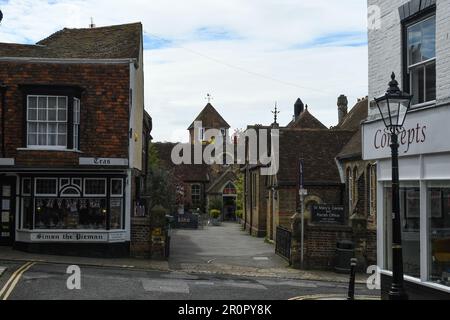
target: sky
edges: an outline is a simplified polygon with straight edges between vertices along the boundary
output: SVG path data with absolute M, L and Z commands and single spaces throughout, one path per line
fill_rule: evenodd
M 63 28 L 87 28 L 92 17 L 97 27 L 142 21 L 144 30 L 145 105 L 153 120 L 153 136 L 156 141 L 184 142 L 188 140 L 187 128 L 207 103 L 207 93 L 212 96 L 211 102 L 233 129 L 243 129 L 252 124 L 270 124 L 274 121 L 272 112 L 276 102 L 280 111 L 279 124 L 286 125 L 293 117 L 295 100 L 300 97 L 309 107 L 309 111 L 328 127 L 338 123 L 337 98 L 340 94 L 348 95 L 350 108 L 368 93 L 367 4 L 364 0 L 132 0 L 0 0 L 0 9 L 4 14 L 4 19 L 0 27 L 0 42 L 8 42 L 32 44 Z

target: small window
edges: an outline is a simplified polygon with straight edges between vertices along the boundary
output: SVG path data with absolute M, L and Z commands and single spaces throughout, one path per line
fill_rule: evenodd
M 191 186 L 191 190 L 192 204 L 194 206 L 200 206 L 201 200 L 201 187 L 199 184 L 195 184 Z
M 88 178 L 90 179 L 85 179 L 84 193 L 88 196 L 106 196 L 106 179 L 94 179 Z
M 111 179 L 111 196 L 123 196 L 123 180 L 121 179 Z
M 205 138 L 205 129 L 203 128 L 199 128 L 199 141 L 203 142 Z
M 57 185 L 58 179 L 54 178 L 37 178 L 35 181 L 35 194 L 38 196 L 57 196 Z

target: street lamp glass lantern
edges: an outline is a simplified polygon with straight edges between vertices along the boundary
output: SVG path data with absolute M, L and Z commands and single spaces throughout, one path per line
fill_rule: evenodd
M 398 86 L 398 83 L 395 79 L 395 75 L 396 74 L 392 73 L 391 80 L 389 87 L 385 95 L 375 99 L 378 108 L 382 119 L 387 129 L 391 131 L 395 131 L 401 129 L 405 122 L 406 116 L 410 109 L 413 96 L 405 93 L 400 90 Z

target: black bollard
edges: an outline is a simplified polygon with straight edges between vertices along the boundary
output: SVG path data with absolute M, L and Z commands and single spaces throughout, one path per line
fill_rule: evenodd
M 352 258 L 351 261 L 351 267 L 350 280 L 349 285 L 348 296 L 347 300 L 355 300 L 355 284 L 356 272 L 357 260 L 356 258 Z

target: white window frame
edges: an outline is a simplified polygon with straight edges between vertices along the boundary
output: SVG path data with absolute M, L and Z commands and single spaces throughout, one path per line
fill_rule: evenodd
M 34 179 L 34 196 L 39 197 L 57 197 L 58 195 L 58 178 L 44 178 L 38 177 Z M 56 182 L 55 185 L 55 193 L 53 194 L 41 194 L 37 192 L 37 184 L 38 180 L 52 180 Z
M 80 149 L 80 128 L 81 108 L 81 100 L 77 98 L 74 98 L 73 105 L 73 149 L 79 151 Z
M 107 179 L 105 178 L 84 178 L 83 181 L 83 193 L 84 197 L 106 197 L 107 195 Z M 105 182 L 105 193 L 103 194 L 87 194 L 86 191 L 86 181 L 100 181 L 100 180 Z
M 67 150 L 68 134 L 68 112 L 69 98 L 68 96 L 48 95 L 27 95 L 26 98 L 26 134 L 27 148 L 32 149 L 43 150 L 41 149 L 50 150 Z M 59 98 L 65 98 L 66 102 L 65 115 L 66 121 L 58 121 L 59 106 L 57 101 L 56 116 L 56 121 L 48 121 L 48 98 L 55 98 L 59 101 Z M 65 141 L 65 146 L 55 145 L 57 146 L 49 145 L 48 142 L 49 137 L 48 126 L 49 123 L 53 123 L 57 125 L 56 128 L 56 138 L 57 144 L 59 139 L 59 124 L 66 124 Z M 47 126 L 46 137 L 47 143 L 46 145 L 30 144 L 29 137 L 30 132 L 29 127 L 29 123 L 35 123 L 37 127 L 36 131 L 37 139 L 36 143 L 38 143 L 39 137 L 39 124 L 46 124 Z M 39 120 L 39 111 L 38 113 L 39 98 L 46 98 L 47 102 L 46 120 Z M 29 111 L 30 110 L 29 103 L 29 98 L 36 98 L 37 107 L 36 110 L 36 120 L 30 120 L 30 116 Z
M 427 60 L 416 63 L 410 65 L 409 56 L 409 51 L 408 40 L 409 30 L 413 27 L 426 21 L 434 18 L 436 20 L 436 14 L 433 14 L 410 25 L 406 26 L 406 42 L 407 70 L 409 77 L 410 94 L 416 94 L 412 92 L 413 88 L 413 81 L 412 72 L 423 67 L 424 71 L 424 88 L 423 86 L 424 94 L 424 102 L 420 102 L 411 106 L 416 108 L 420 107 L 424 105 L 430 105 L 436 103 L 436 99 L 432 100 L 427 100 L 426 94 L 427 90 L 427 66 L 434 64 L 436 69 L 436 56 Z M 437 82 L 436 84 L 436 91 L 437 89 Z M 437 37 L 434 39 L 437 40 Z

